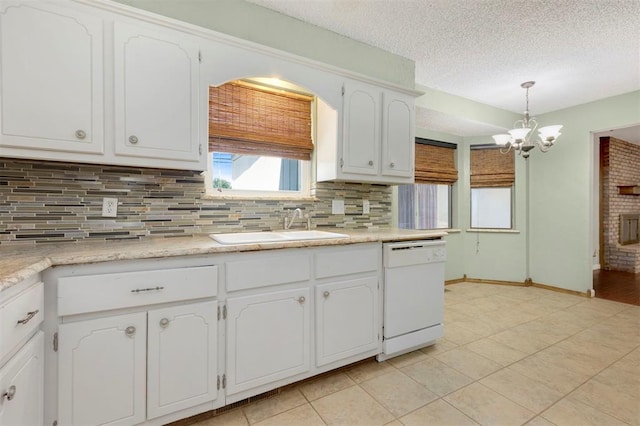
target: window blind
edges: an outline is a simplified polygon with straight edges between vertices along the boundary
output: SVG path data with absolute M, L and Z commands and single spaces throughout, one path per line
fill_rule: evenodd
M 514 150 L 506 154 L 502 154 L 499 148 L 488 147 L 476 148 L 471 148 L 470 156 L 471 188 L 486 187 L 509 187 L 513 185 L 515 180 L 515 175 Z
M 456 182 L 458 178 L 458 173 L 455 163 L 455 145 L 448 147 L 443 144 L 439 145 L 417 142 L 415 145 L 415 183 L 442 184 L 451 184 Z
M 210 87 L 209 94 L 209 151 L 271 156 L 302 160 L 310 160 L 313 149 L 311 134 L 311 105 L 312 97 L 303 95 L 260 88 L 252 84 L 235 81 L 216 87 Z

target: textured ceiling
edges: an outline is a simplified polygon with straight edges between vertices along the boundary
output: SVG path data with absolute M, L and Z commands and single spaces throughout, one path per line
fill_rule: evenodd
M 640 0 L 321 0 L 247 0 L 254 3 L 413 60 L 416 64 L 416 82 L 424 86 L 500 108 L 520 113 L 524 110 L 524 91 L 519 84 L 530 79 L 538 82 L 530 91 L 530 107 L 532 116 L 640 89 Z

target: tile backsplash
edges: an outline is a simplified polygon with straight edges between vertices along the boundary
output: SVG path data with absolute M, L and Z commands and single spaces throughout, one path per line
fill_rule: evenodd
M 0 158 L 0 245 L 53 243 L 98 240 L 140 239 L 149 236 L 181 236 L 206 233 L 271 230 L 282 229 L 284 216 L 292 209 L 301 208 L 305 214 L 309 213 L 313 228 L 338 227 L 350 229 L 383 228 L 391 226 L 391 187 L 383 185 L 329 182 L 315 183 L 312 189 L 313 199 L 297 200 L 241 199 L 220 199 L 204 198 L 204 180 L 199 172 L 33 161 Z M 102 201 L 104 197 L 118 198 L 118 214 L 116 218 L 102 217 Z M 333 199 L 342 199 L 345 203 L 345 215 L 331 215 L 331 203 Z M 370 214 L 362 215 L 362 199 L 370 200 Z M 304 225 L 306 221 L 296 221 L 295 228 Z

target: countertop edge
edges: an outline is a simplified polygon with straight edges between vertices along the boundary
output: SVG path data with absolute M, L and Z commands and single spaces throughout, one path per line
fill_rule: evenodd
M 6 249 L 0 250 L 0 293 L 18 284 L 24 280 L 53 266 L 84 264 L 113 261 L 157 258 L 224 253 L 258 251 L 292 248 L 331 246 L 375 242 L 405 241 L 444 237 L 448 233 L 444 231 L 426 231 L 394 229 L 369 230 L 365 231 L 347 230 L 337 228 L 338 232 L 348 234 L 349 238 L 344 238 L 230 245 L 223 245 L 214 241 L 206 235 L 151 239 L 129 242 L 95 243 L 80 243 L 68 246 L 54 245 L 36 250 L 38 253 L 23 255 L 16 250 Z

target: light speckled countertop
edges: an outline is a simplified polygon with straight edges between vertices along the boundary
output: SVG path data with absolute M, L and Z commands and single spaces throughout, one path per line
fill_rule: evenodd
M 120 260 L 126 260 L 221 253 L 278 249 L 283 248 L 310 247 L 351 244 L 367 242 L 376 242 L 403 241 L 439 237 L 448 234 L 443 231 L 430 231 L 397 229 L 359 230 L 345 230 L 338 228 L 325 230 L 347 234 L 350 238 L 262 243 L 251 244 L 225 245 L 216 242 L 207 235 L 184 237 L 154 238 L 132 241 L 104 242 L 92 242 L 72 244 L 54 244 L 34 247 L 19 245 L 7 247 L 0 247 L 0 291 L 4 291 L 23 280 L 52 266 L 90 263 Z

